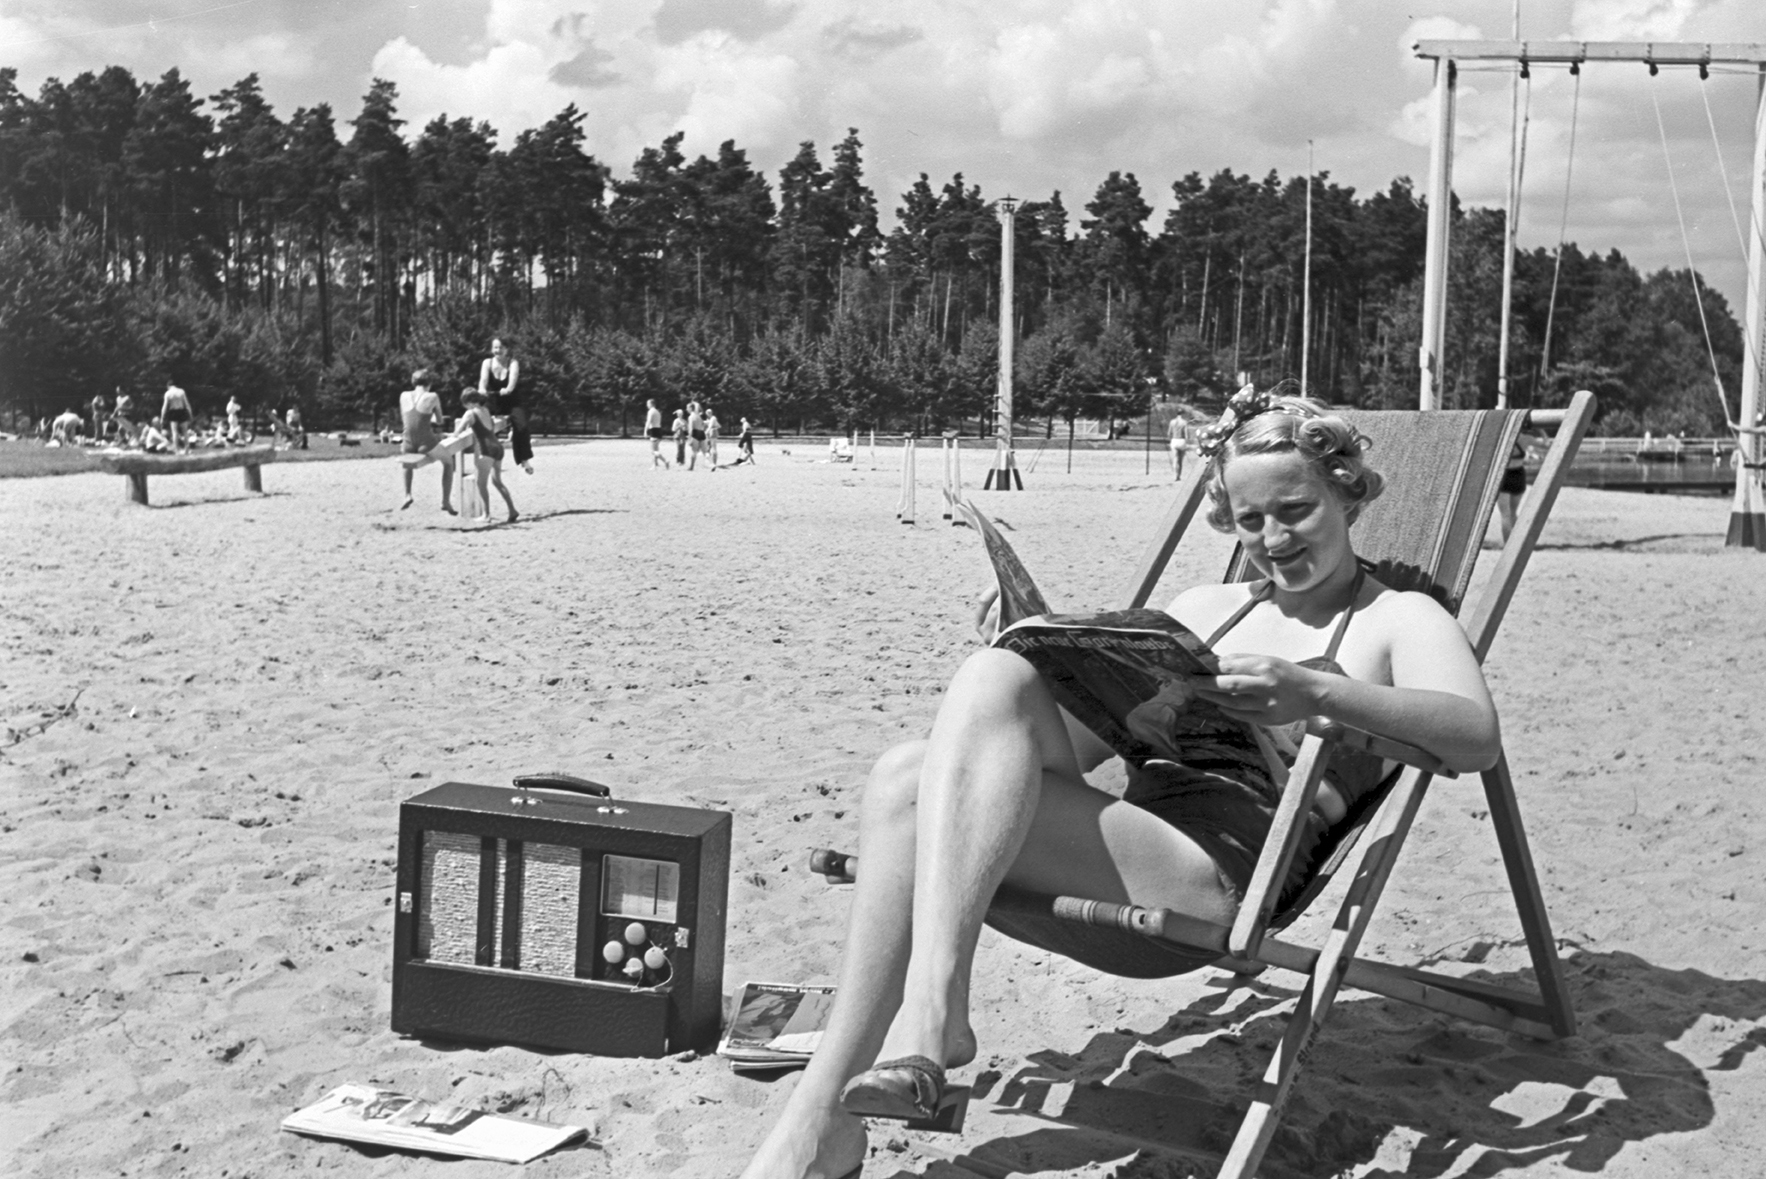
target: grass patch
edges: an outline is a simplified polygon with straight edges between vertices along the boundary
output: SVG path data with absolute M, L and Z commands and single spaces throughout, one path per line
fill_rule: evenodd
M 0 440 L 0 478 L 24 478 L 74 474 L 101 470 L 87 448 L 49 447 L 34 439 Z M 400 453 L 399 444 L 384 444 L 361 435 L 353 435 L 351 445 L 342 445 L 331 435 L 310 434 L 308 450 L 284 449 L 277 451 L 276 464 L 382 458 Z M 574 438 L 535 438 L 535 447 L 581 441 Z M 505 457 L 506 468 L 513 461 Z

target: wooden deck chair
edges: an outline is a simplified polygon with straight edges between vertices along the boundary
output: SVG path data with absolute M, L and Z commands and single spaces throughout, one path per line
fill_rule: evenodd
M 1481 779 L 1537 979 L 1538 994 L 1359 958 L 1356 952 L 1439 762 L 1423 750 L 1333 724 L 1303 741 L 1239 912 L 1231 928 L 1168 910 L 1003 890 L 994 900 L 988 921 L 1009 934 L 1013 923 L 1036 918 L 1105 928 L 1143 947 L 1152 942 L 1210 952 L 1231 969 L 1281 968 L 1308 976 L 1295 1010 L 1219 1172 L 1222 1179 L 1248 1179 L 1258 1170 L 1305 1056 L 1327 1017 L 1341 984 L 1535 1038 L 1554 1039 L 1575 1034 L 1574 1017 L 1523 827 L 1505 754 Z M 1388 586 L 1429 592 L 1460 617 L 1480 663 L 1490 648 L 1594 411 L 1593 394 L 1579 391 L 1564 411 L 1353 412 L 1344 414 L 1375 441 L 1373 465 L 1389 478 L 1387 491 L 1364 511 L 1355 531 L 1356 551 Z M 1341 822 L 1317 851 L 1315 873 L 1301 895 L 1278 908 L 1278 883 L 1285 880 L 1332 749 L 1338 744 L 1370 750 L 1404 763 L 1399 773 Z M 1559 428 L 1484 591 L 1467 615 L 1460 611 L 1511 447 L 1526 424 Z M 1205 464 L 1197 464 L 1180 485 L 1178 497 L 1130 584 L 1129 606 L 1144 606 L 1204 500 Z M 1358 843 L 1365 843 L 1344 901 L 1322 946 L 1310 947 L 1271 936 L 1329 884 Z M 852 879 L 857 863 L 835 853 L 817 852 L 811 866 L 835 879 Z M 1253 577 L 1242 552 L 1235 553 L 1226 580 Z

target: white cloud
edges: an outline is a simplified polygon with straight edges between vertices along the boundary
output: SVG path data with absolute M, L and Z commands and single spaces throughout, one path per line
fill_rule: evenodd
M 226 39 L 209 51 L 204 65 L 229 76 L 240 77 L 255 71 L 265 79 L 294 78 L 309 75 L 316 67 L 316 58 L 311 46 L 286 33 L 265 33 L 237 39 Z
M 1689 20 L 1701 6 L 1696 0 L 1578 0 L 1573 8 L 1570 23 L 1572 37 L 1584 40 L 1672 40 L 1680 37 Z
M 549 69 L 564 59 L 531 42 L 495 45 L 481 59 L 463 67 L 436 63 L 406 38 L 400 37 L 382 47 L 373 57 L 372 74 L 396 82 L 400 93 L 399 114 L 417 128 L 439 114 L 487 118 L 510 138 L 518 129 L 539 126 L 570 101 L 562 89 L 546 79 Z
M 1189 171 L 1298 174 L 1314 140 L 1318 167 L 1366 192 L 1401 174 L 1423 179 L 1429 142 L 1430 65 L 1412 54 L 1416 39 L 1476 39 L 1509 31 L 1510 0 L 1457 0 L 1448 15 L 1419 18 L 1385 0 L 947 0 L 445 0 L 446 17 L 428 0 L 420 17 L 402 0 L 363 0 L 316 24 L 312 5 L 260 6 L 143 29 L 117 28 L 139 19 L 138 0 L 4 0 L 0 37 L 25 89 L 116 62 L 146 81 L 177 64 L 198 94 L 209 94 L 258 69 L 279 112 L 323 99 L 348 123 L 371 76 L 393 79 L 411 132 L 440 113 L 490 121 L 505 143 L 574 102 L 586 115 L 587 148 L 622 175 L 640 150 L 681 129 L 690 156 L 731 138 L 771 174 L 807 139 L 827 149 L 856 126 L 864 142 L 867 173 L 886 214 L 922 170 L 939 186 L 958 170 L 984 194 L 1040 198 L 1059 188 L 1075 218 L 1109 170 L 1136 173 L 1158 221 L 1173 181 Z M 1735 246 L 1694 79 L 1669 69 L 1646 90 L 1642 68 L 1613 65 L 1585 69 L 1570 235 L 1591 248 L 1621 247 L 1645 265 L 1679 264 L 1677 235 L 1648 96 L 1660 96 L 1699 254 L 1728 289 L 1740 293 Z M 1761 0 L 1562 0 L 1524 13 L 1527 38 L 1758 40 Z M 1500 201 L 1507 183 L 1508 81 L 1468 69 L 1460 75 L 1458 194 L 1472 203 Z M 1554 242 L 1568 137 L 1570 86 L 1563 72 L 1537 68 L 1522 240 Z M 1733 176 L 1745 171 L 1751 154 L 1752 81 L 1714 73 L 1707 87 Z
M 713 152 L 716 145 L 729 138 L 746 148 L 782 150 L 793 143 L 792 128 L 801 125 L 799 63 L 791 55 L 755 49 L 720 31 L 705 31 L 658 54 L 654 78 L 660 90 L 687 96 L 677 124 L 686 134 L 684 145 L 689 152 Z

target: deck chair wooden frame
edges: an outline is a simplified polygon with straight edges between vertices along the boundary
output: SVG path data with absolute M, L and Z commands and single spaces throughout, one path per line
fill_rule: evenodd
M 1506 753 L 1481 775 L 1490 815 L 1536 976 L 1537 994 L 1434 972 L 1359 959 L 1357 950 L 1439 763 L 1420 748 L 1398 756 L 1407 765 L 1377 808 L 1350 886 L 1323 945 L 1310 948 L 1269 935 L 1279 882 L 1286 879 L 1301 832 L 1301 819 L 1311 810 L 1333 741 L 1365 747 L 1365 736 L 1337 725 L 1304 740 L 1240 910 L 1231 928 L 1170 912 L 1056 899 L 1059 908 L 1090 908 L 1086 922 L 1131 925 L 1149 936 L 1219 951 L 1226 960 L 1299 972 L 1308 980 L 1219 1173 L 1221 1179 L 1253 1177 L 1274 1134 L 1296 1076 L 1343 985 L 1545 1041 L 1575 1034 L 1575 1018 L 1518 806 Z M 1594 413 L 1594 397 L 1583 390 L 1564 411 L 1507 411 L 1502 437 L 1513 440 L 1526 425 L 1559 427 L 1536 479 L 1519 506 L 1514 527 L 1478 600 L 1460 619 L 1480 664 L 1487 655 Z M 1204 499 L 1203 470 L 1186 479 L 1159 535 L 1131 582 L 1130 604 L 1144 606 Z M 1488 522 L 1495 489 L 1457 505 L 1480 535 Z
M 1303 741 L 1236 919 L 1230 927 L 1168 910 L 1074 898 L 1015 894 L 1012 907 L 1034 907 L 1054 917 L 1214 952 L 1224 967 L 1246 973 L 1272 966 L 1307 976 L 1301 996 L 1219 1172 L 1221 1179 L 1250 1179 L 1271 1142 L 1298 1072 L 1343 985 L 1545 1041 L 1575 1034 L 1575 1019 L 1525 833 L 1505 753 L 1482 777 L 1490 814 L 1536 976 L 1537 993 L 1359 958 L 1358 949 L 1433 777 L 1444 772 L 1440 762 L 1421 749 L 1338 725 L 1320 727 Z M 1382 580 L 1432 587 L 1458 615 L 1480 663 L 1486 657 L 1594 413 L 1594 397 L 1584 390 L 1562 411 L 1472 411 L 1458 414 L 1481 439 L 1486 461 L 1476 487 L 1463 472 L 1443 502 L 1434 541 L 1437 556 L 1452 563 L 1449 546 L 1461 554 L 1443 586 L 1431 567 L 1377 571 Z M 1325 861 L 1301 898 L 1278 914 L 1279 882 L 1285 881 L 1334 745 L 1371 750 L 1403 763 L 1402 770 L 1337 847 L 1323 850 Z M 1469 612 L 1459 610 L 1479 544 L 1490 519 L 1507 450 L 1526 426 L 1558 426 L 1538 476 L 1519 506 L 1514 527 L 1480 596 Z M 1197 464 L 1179 486 L 1178 495 L 1128 587 L 1131 608 L 1145 605 L 1204 501 L 1206 464 Z M 1363 847 L 1346 894 L 1322 946 L 1307 946 L 1272 935 L 1272 925 L 1305 905 L 1348 860 L 1357 841 Z M 1377 442 L 1399 418 L 1439 418 L 1439 414 L 1350 414 Z M 811 866 L 837 879 L 852 878 L 857 862 L 836 853 L 818 852 Z M 1236 553 L 1227 580 L 1245 576 L 1244 562 Z

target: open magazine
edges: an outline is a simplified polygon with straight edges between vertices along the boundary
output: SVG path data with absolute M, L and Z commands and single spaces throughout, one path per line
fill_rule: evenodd
M 1262 761 L 1279 781 L 1287 772 L 1271 737 L 1259 727 L 1231 721 L 1189 687 L 1193 676 L 1218 674 L 1218 663 L 1206 642 L 1164 611 L 1137 609 L 1075 614 L 1054 613 L 1015 551 L 985 514 L 964 498 L 954 504 L 981 536 L 999 585 L 999 632 L 992 645 L 1019 653 L 1037 668 L 1062 708 L 1135 766 L 1151 760 L 1182 761 L 1181 750 L 1203 735 L 1210 743 L 1239 746 L 1245 756 Z
M 770 1071 L 803 1067 L 820 1042 L 832 1005 L 835 989 L 829 986 L 746 982 L 737 994 L 730 1025 L 717 1051 L 738 1071 Z
M 295 1133 L 450 1156 L 524 1164 L 587 1133 L 585 1127 L 543 1123 L 488 1113 L 471 1107 L 427 1102 L 398 1092 L 369 1085 L 344 1084 L 283 1120 L 281 1128 Z

